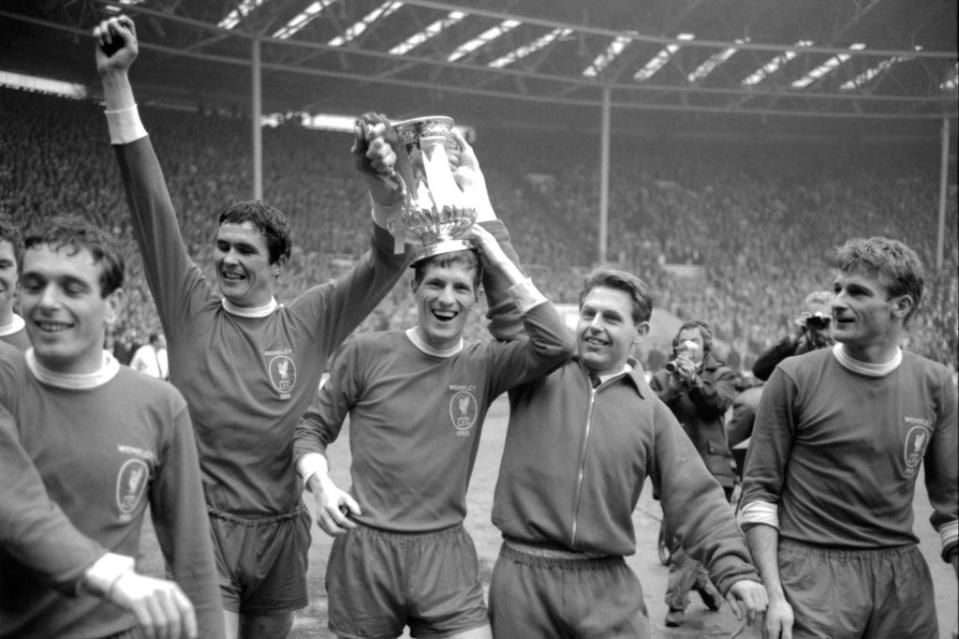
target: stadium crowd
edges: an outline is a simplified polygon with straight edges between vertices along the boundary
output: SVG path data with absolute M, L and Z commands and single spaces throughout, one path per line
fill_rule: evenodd
M 787 330 L 796 305 L 808 291 L 831 287 L 828 251 L 844 237 L 882 235 L 899 238 L 918 251 L 927 268 L 928 294 L 909 327 L 909 349 L 956 368 L 959 350 L 957 192 L 955 182 L 948 189 L 944 269 L 935 271 L 938 194 L 938 153 L 862 146 L 842 151 L 816 144 L 738 145 L 630 139 L 613 141 L 611 164 L 608 260 L 647 279 L 654 287 L 656 304 L 684 319 L 706 320 L 743 369 Z M 0 146 L 0 210 L 19 220 L 79 210 L 127 241 L 131 274 L 126 318 L 113 338 L 141 343 L 159 325 L 133 243 L 121 189 L 102 124 L 102 107 L 91 101 L 71 101 L 23 91 L 0 89 Z M 482 135 L 474 145 L 482 160 L 494 205 L 510 229 L 518 251 L 550 300 L 571 303 L 597 253 L 598 163 L 578 145 L 551 135 Z M 264 199 L 289 215 L 296 241 L 290 268 L 279 284 L 279 299 L 289 299 L 308 285 L 336 277 L 365 249 L 369 226 L 364 190 L 343 158 L 352 139 L 343 133 L 304 131 L 296 123 L 263 130 Z M 240 118 L 140 106 L 162 163 L 188 247 L 199 263 L 208 264 L 215 219 L 211 214 L 226 202 L 249 197 L 252 180 L 248 122 Z M 360 331 L 409 326 L 414 313 L 404 286 L 399 287 L 364 321 Z M 670 275 L 670 264 L 694 265 L 699 276 L 691 279 Z M 478 319 L 466 330 L 469 339 L 484 339 L 486 333 Z

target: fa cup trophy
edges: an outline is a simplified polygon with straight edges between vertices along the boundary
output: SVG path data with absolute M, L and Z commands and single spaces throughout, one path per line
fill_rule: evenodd
M 470 202 L 456 183 L 450 165 L 451 158 L 448 149 L 456 156 L 460 152 L 452 135 L 454 124 L 453 118 L 442 116 L 425 116 L 392 123 L 399 142 L 393 146 L 397 157 L 395 170 L 400 179 L 403 192 L 402 213 L 391 220 L 389 229 L 395 237 L 417 241 L 423 245 L 414 256 L 414 262 L 443 253 L 472 248 L 474 242 L 460 237 L 476 221 L 477 213 L 475 203 Z

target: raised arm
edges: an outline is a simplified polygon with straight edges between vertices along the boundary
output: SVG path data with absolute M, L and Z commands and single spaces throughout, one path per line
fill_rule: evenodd
M 129 77 L 129 71 L 138 54 L 138 45 L 135 26 L 131 18 L 121 15 L 102 21 L 94 30 L 97 69 L 102 83 L 110 139 L 117 156 L 131 217 L 133 233 L 142 257 L 145 276 L 167 334 L 175 337 L 179 332 L 177 319 L 189 314 L 197 304 L 204 304 L 213 299 L 212 290 L 191 285 L 190 281 L 202 280 L 202 275 L 189 257 L 161 167 L 140 118 Z
M 568 330 L 554 307 L 508 256 L 492 234 L 479 224 L 474 224 L 467 235 L 477 241 L 480 257 L 485 271 L 489 271 L 502 285 L 521 319 L 524 337 L 495 351 L 492 367 L 501 374 L 495 375 L 491 390 L 494 396 L 516 385 L 530 381 L 548 373 L 571 357 L 575 349 L 572 332 Z

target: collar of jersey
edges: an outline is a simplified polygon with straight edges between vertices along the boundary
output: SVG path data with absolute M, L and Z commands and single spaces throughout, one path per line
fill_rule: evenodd
M 902 361 L 902 352 L 901 348 L 897 347 L 895 354 L 888 362 L 876 364 L 859 361 L 851 357 L 846 350 L 844 344 L 836 343 L 832 349 L 833 354 L 839 364 L 848 370 L 865 376 L 874 377 L 882 377 L 896 370 Z
M 406 335 L 416 348 L 429 355 L 444 358 L 450 357 L 460 352 L 463 348 L 463 342 L 462 337 L 457 344 L 447 349 L 436 349 L 427 344 L 419 335 L 415 327 L 405 330 Z
M 71 374 L 55 372 L 45 368 L 36 360 L 32 346 L 25 353 L 26 364 L 38 381 L 47 385 L 70 390 L 85 390 L 95 388 L 108 382 L 116 376 L 120 369 L 120 364 L 109 351 L 104 350 L 101 368 L 93 373 L 83 374 Z
M 25 327 L 25 322 L 22 317 L 15 313 L 14 313 L 10 322 L 4 326 L 0 326 L 0 336 L 4 336 L 13 334 L 19 331 Z
M 261 318 L 266 317 L 276 310 L 278 304 L 275 297 L 271 297 L 270 301 L 265 305 L 258 307 L 239 307 L 229 302 L 226 298 L 222 298 L 221 302 L 224 309 L 231 314 L 241 317 L 250 318 Z

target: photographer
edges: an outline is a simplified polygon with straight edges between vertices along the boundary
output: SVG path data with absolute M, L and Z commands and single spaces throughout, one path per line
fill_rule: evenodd
M 761 354 L 751 370 L 760 385 L 746 389 L 737 396 L 733 405 L 733 413 L 727 425 L 727 440 L 736 461 L 738 472 L 742 472 L 761 394 L 761 384 L 766 381 L 778 364 L 786 358 L 830 346 L 834 343 L 831 328 L 831 303 L 834 296 L 830 291 L 815 291 L 807 296 L 803 303 L 803 309 L 794 321 L 798 327 L 798 331 L 785 337 L 778 343 Z
M 803 303 L 803 310 L 794 321 L 798 328 L 798 332 L 785 336 L 782 340 L 759 356 L 752 369 L 753 374 L 758 380 L 766 381 L 780 362 L 788 357 L 805 353 L 834 344 L 831 334 L 831 302 L 834 296 L 830 291 L 815 291 L 806 297 Z
M 722 486 L 728 500 L 732 493 L 736 479 L 732 455 L 726 442 L 724 426 L 724 417 L 736 394 L 737 374 L 712 354 L 712 334 L 705 323 L 696 321 L 683 324 L 674 339 L 672 357 L 663 369 L 654 374 L 649 386 L 671 410 L 695 446 L 707 468 Z M 708 577 L 702 565 L 688 557 L 681 548 L 681 540 L 671 540 L 673 548 L 670 564 L 669 587 L 666 594 L 666 602 L 670 608 L 666 618 L 666 626 L 680 626 L 684 620 L 684 612 L 689 603 L 689 591 L 695 589 L 709 608 L 714 611 L 719 609 L 721 598 Z

